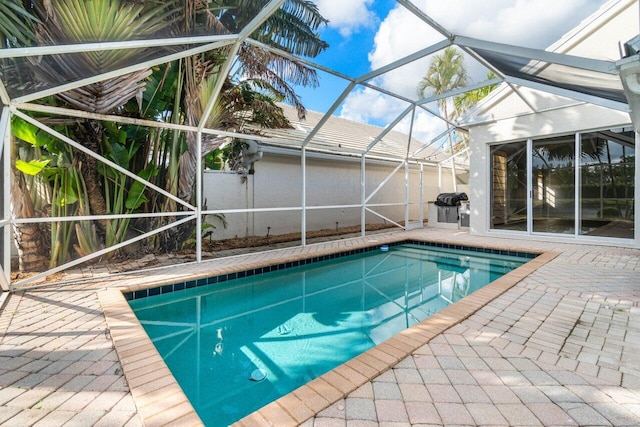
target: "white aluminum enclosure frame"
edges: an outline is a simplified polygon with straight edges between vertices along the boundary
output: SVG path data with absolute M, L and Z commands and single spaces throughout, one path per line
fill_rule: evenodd
M 538 111 L 518 92 L 518 87 L 526 87 L 622 111 L 629 112 L 629 105 L 572 90 L 544 84 L 502 74 L 475 53 L 474 48 L 507 54 L 513 54 L 556 64 L 615 75 L 620 74 L 615 62 L 569 56 L 542 50 L 517 47 L 458 36 L 448 31 L 407 0 L 396 1 L 442 35 L 443 40 L 398 60 L 358 77 L 351 77 L 305 59 L 299 58 L 250 39 L 250 35 L 273 13 L 283 4 L 285 0 L 272 0 L 263 9 L 239 34 L 136 41 L 92 43 L 0 50 L 0 58 L 21 57 L 159 46 L 197 45 L 184 51 L 12 99 L 0 79 L 0 98 L 4 105 L 0 119 L 0 133 L 3 158 L 3 216 L 0 220 L 0 230 L 3 234 L 3 254 L 1 268 L 0 287 L 3 291 L 19 289 L 54 272 L 60 271 L 188 221 L 196 220 L 196 262 L 202 262 L 202 215 L 220 213 L 301 211 L 301 244 L 306 246 L 306 217 L 309 210 L 324 209 L 361 208 L 361 234 L 365 236 L 365 216 L 367 211 L 382 217 L 372 207 L 405 205 L 405 229 L 409 224 L 408 208 L 414 201 L 409 200 L 407 191 L 403 203 L 369 204 L 371 199 L 395 172 L 405 167 L 405 186 L 408 186 L 408 168 L 410 164 L 418 166 L 420 175 L 419 184 L 422 196 L 424 166 L 438 167 L 440 189 L 443 167 L 454 169 L 455 158 L 467 153 L 462 151 L 439 162 L 434 162 L 421 157 L 420 153 L 460 126 L 427 107 L 430 103 L 488 85 L 504 82 L 527 104 L 534 114 Z M 286 142 L 288 147 L 298 146 L 301 154 L 302 192 L 300 206 L 268 208 L 205 210 L 202 205 L 202 176 L 198 172 L 195 185 L 196 203 L 192 205 L 94 153 L 29 116 L 24 112 L 38 112 L 73 117 L 101 120 L 196 133 L 197 153 L 202 152 L 202 134 L 247 138 L 248 134 L 238 134 L 204 127 L 225 80 L 220 78 L 197 127 L 170 124 L 103 114 L 97 114 L 35 104 L 33 101 L 120 75 L 142 70 L 199 53 L 223 47 L 230 49 L 229 59 L 221 71 L 224 76 L 230 71 L 232 59 L 243 43 L 248 43 L 268 50 L 344 80 L 348 85 L 303 141 L 278 141 L 258 135 L 250 135 L 253 140 L 268 144 Z M 11 144 L 10 123 L 13 115 L 23 119 L 124 174 L 182 205 L 186 211 L 140 214 L 53 218 L 12 218 L 10 207 L 10 148 Z M 307 206 L 306 171 L 307 151 L 321 151 L 313 146 L 313 138 L 352 91 L 358 87 L 365 87 L 407 103 L 407 107 L 359 154 L 361 161 L 361 190 L 359 203 L 347 205 Z M 149 217 L 178 216 L 175 222 L 119 244 L 10 285 L 12 225 L 22 223 Z M 427 57 L 451 45 L 458 46 L 497 74 L 497 78 L 415 101 L 377 86 L 371 80 L 419 59 Z M 418 108 L 444 121 L 447 130 L 431 141 L 412 151 L 410 135 L 405 152 L 387 154 L 386 159 L 400 163 L 395 171 L 367 196 L 365 185 L 367 159 L 377 157 L 370 153 L 390 130 L 408 115 L 412 114 L 411 134 L 414 125 L 413 118 Z M 202 157 L 198 156 L 197 170 L 202 171 Z M 419 199 L 421 224 L 424 201 Z M 341 154 L 336 147 L 332 153 Z

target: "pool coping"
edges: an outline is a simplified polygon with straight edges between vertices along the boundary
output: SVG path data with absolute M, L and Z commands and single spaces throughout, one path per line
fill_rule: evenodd
M 508 248 L 485 244 L 488 249 L 540 254 L 520 267 L 389 339 L 236 422 L 236 426 L 276 425 L 283 426 L 300 424 L 349 394 L 367 382 L 388 370 L 438 335 L 461 322 L 542 266 L 556 257 L 558 253 L 551 251 L 540 252 L 524 248 Z M 209 276 L 236 273 L 243 270 L 263 268 L 274 264 L 274 259 L 252 260 L 254 253 L 237 257 L 241 262 L 231 266 L 224 266 L 179 275 L 170 275 L 157 279 L 148 275 L 130 280 L 125 284 L 97 292 L 106 318 L 108 329 L 139 414 L 145 425 L 204 425 L 136 317 L 124 294 L 182 281 L 196 281 Z M 392 244 L 405 241 L 431 242 L 460 247 L 460 242 L 394 234 L 364 241 L 348 247 L 334 247 L 305 253 L 282 250 L 282 257 L 277 259 L 276 263 L 287 263 L 385 244 Z

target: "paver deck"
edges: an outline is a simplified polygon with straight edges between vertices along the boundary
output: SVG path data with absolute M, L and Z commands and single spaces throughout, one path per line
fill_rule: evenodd
M 237 256 L 146 273 L 105 278 L 89 282 L 46 287 L 11 294 L 0 314 L 0 425 L 76 426 L 199 425 L 199 420 L 130 312 L 121 303 L 123 299 L 117 288 L 140 289 L 144 282 L 167 283 L 216 271 L 233 271 L 392 239 L 416 238 L 472 245 L 518 248 L 554 253 L 546 261 L 518 273 L 513 283 L 498 284 L 491 290 L 481 290 L 419 326 L 401 334 L 240 421 L 239 425 L 371 426 L 376 425 L 616 425 L 640 425 L 640 250 L 607 246 L 564 244 L 475 236 L 460 232 L 428 229 L 341 240 L 337 242 Z

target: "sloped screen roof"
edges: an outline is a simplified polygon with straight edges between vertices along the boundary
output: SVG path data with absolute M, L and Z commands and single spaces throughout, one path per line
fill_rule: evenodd
M 623 103 L 627 102 L 621 82 L 617 75 L 605 73 L 541 61 L 519 56 L 500 53 L 482 49 L 473 48 L 476 53 L 501 72 L 506 75 L 523 79 L 529 81 L 578 92 Z
M 129 28 L 118 30 L 110 29 L 109 35 L 102 38 L 63 40 L 57 46 L 50 37 L 38 40 L 36 47 L 0 49 L 0 96 L 7 105 L 10 101 L 22 107 L 25 103 L 38 102 L 47 96 L 74 89 L 78 92 L 92 89 L 89 85 L 117 77 L 134 79 L 142 88 L 147 71 L 155 65 L 197 52 L 217 49 L 232 45 L 236 47 L 245 42 L 257 43 L 249 37 L 264 17 L 281 8 L 286 8 L 288 3 L 281 0 L 245 2 L 251 9 L 236 27 L 209 31 L 206 35 L 196 21 L 191 33 L 187 34 L 171 27 L 159 30 L 150 25 L 147 33 L 141 34 Z M 530 82 L 533 89 L 544 90 L 567 97 L 578 94 L 588 95 L 594 103 L 604 99 L 622 112 L 629 106 L 618 74 L 613 61 L 593 60 L 595 67 L 572 66 L 570 61 L 545 60 L 550 52 L 532 49 L 521 49 L 515 46 L 504 46 L 457 36 L 435 22 L 409 1 L 397 0 L 401 4 L 441 35 L 441 41 L 358 77 L 349 77 L 304 59 L 296 58 L 316 70 L 323 70 L 343 80 L 348 87 L 325 116 L 331 116 L 339 105 L 348 95 L 348 90 L 370 89 L 393 100 L 404 102 L 402 107 L 425 111 L 442 120 L 442 130 L 447 132 L 457 124 L 440 113 L 436 104 L 440 99 L 454 97 L 471 88 L 459 89 L 421 100 L 409 97 L 372 82 L 372 78 L 395 72 L 401 74 L 402 67 L 414 61 L 427 59 L 449 45 L 456 45 L 466 52 L 475 54 L 474 60 L 481 60 L 488 70 L 496 72 L 499 78 L 508 81 L 509 76 L 519 81 L 509 87 L 514 91 Z M 373 144 L 366 138 L 356 144 L 347 132 L 334 136 L 328 128 L 324 133 L 313 129 L 310 136 L 302 139 L 304 145 L 310 148 L 331 146 L 337 152 L 375 153 L 404 157 L 417 151 L 415 146 L 407 149 L 406 142 L 389 137 L 376 139 Z M 276 53 L 295 58 L 295 55 L 259 43 L 255 44 Z M 94 112 L 103 113 L 109 112 L 109 104 L 102 108 L 94 108 Z M 433 159 L 433 154 L 421 151 L 421 159 Z M 326 124 L 326 120 L 320 119 L 316 122 L 318 129 Z M 600 71 L 608 64 L 613 72 Z M 581 64 L 589 63 L 590 59 L 582 58 Z M 344 143 L 335 143 L 339 137 L 345 139 Z M 553 59 L 563 55 L 554 53 Z M 530 56 L 533 51 L 542 54 Z M 389 125 L 390 130 L 397 122 Z

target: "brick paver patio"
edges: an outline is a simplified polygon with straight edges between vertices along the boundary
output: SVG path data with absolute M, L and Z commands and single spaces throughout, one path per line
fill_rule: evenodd
M 640 250 L 591 245 L 559 244 L 473 236 L 463 233 L 430 229 L 353 239 L 222 259 L 131 276 L 103 278 L 97 281 L 47 287 L 11 294 L 0 314 L 0 424 L 10 426 L 82 426 L 193 425 L 199 422 L 179 391 L 171 388 L 171 381 L 155 374 L 166 368 L 131 330 L 118 327 L 130 321 L 126 312 L 110 311 L 108 324 L 104 311 L 111 301 L 105 290 L 120 286 L 135 286 L 143 280 L 177 280 L 215 268 L 230 271 L 250 265 L 335 250 L 397 236 L 557 252 L 556 256 L 477 311 L 467 302 L 450 307 L 465 314 L 460 322 L 442 326 L 443 333 L 430 334 L 428 326 L 414 334 L 406 334 L 341 367 L 321 379 L 277 401 L 238 423 L 244 425 L 364 426 L 385 425 L 523 425 L 640 425 Z M 417 348 L 405 357 L 398 347 Z

